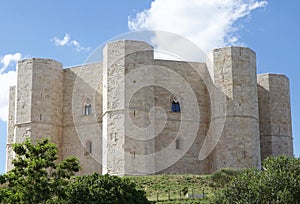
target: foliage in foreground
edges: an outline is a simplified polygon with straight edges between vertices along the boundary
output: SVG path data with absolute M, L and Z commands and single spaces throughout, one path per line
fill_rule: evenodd
M 147 199 L 144 191 L 140 190 L 136 190 L 136 187 L 134 183 L 130 182 L 130 180 L 126 178 L 122 178 L 115 176 L 104 175 L 100 175 L 96 173 L 88 176 L 81 176 L 75 178 L 74 182 L 70 183 L 66 189 L 68 197 L 67 198 L 67 203 L 74 204 L 72 203 L 84 204 L 88 203 L 109 204 L 145 204 L 150 203 Z
M 262 170 L 252 169 L 246 169 L 240 174 L 226 187 L 218 193 L 212 203 L 222 204 L 237 203 L 300 203 L 300 158 L 291 158 L 284 156 L 278 157 L 271 157 L 264 160 Z
M 80 168 L 78 159 L 73 157 L 68 158 L 60 163 L 56 162 L 57 158 L 57 147 L 47 139 L 39 141 L 36 145 L 32 144 L 31 140 L 27 139 L 26 141 L 20 144 L 14 144 L 13 149 L 17 156 L 12 161 L 14 168 L 6 174 L 0 176 L 0 184 L 6 184 L 6 187 L 0 189 L 0 203 L 42 203 L 55 197 L 59 198 L 64 196 L 64 186 L 68 183 L 68 179 L 76 172 L 78 172 Z
M 41 140 L 34 145 L 29 138 L 21 144 L 14 144 L 13 149 L 16 154 L 16 158 L 12 161 L 14 168 L 6 174 L 0 176 L 0 203 L 47 203 L 74 204 L 79 203 L 116 204 L 120 204 L 124 203 L 133 204 L 146 204 L 150 202 L 147 199 L 144 191 L 135 189 L 135 184 L 131 182 L 127 179 L 114 176 L 94 174 L 92 175 L 75 177 L 75 172 L 78 172 L 80 168 L 78 159 L 74 157 L 69 158 L 61 162 L 57 162 L 57 148 L 55 144 L 50 143 L 48 139 Z
M 211 183 L 209 184 L 213 187 L 218 188 L 223 188 L 229 183 L 238 175 L 240 174 L 240 171 L 231 169 L 229 168 L 225 168 L 214 172 L 213 174 L 212 172 L 210 179 L 211 179 Z

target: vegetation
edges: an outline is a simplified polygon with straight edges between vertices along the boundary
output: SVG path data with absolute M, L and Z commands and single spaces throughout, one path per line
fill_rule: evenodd
M 75 203 L 82 204 L 90 203 L 107 204 L 140 204 L 138 203 L 145 204 L 150 203 L 147 199 L 144 191 L 140 190 L 136 190 L 134 183 L 130 182 L 130 179 L 122 178 L 115 176 L 104 175 L 102 176 L 96 173 L 91 175 L 85 176 L 76 177 L 73 182 L 68 185 L 66 190 L 67 194 L 66 201 L 71 204 Z
M 264 160 L 262 170 L 252 169 L 247 169 L 243 171 L 226 187 L 218 193 L 212 203 L 228 204 L 231 203 L 300 203 L 300 158 L 291 158 L 284 156 L 279 157 L 271 157 Z
M 213 196 L 216 191 L 225 187 L 231 179 L 233 179 L 238 172 L 230 169 L 223 169 L 210 175 L 164 175 L 142 176 L 128 176 L 128 178 L 137 185 L 137 188 L 145 191 L 149 200 L 158 202 L 159 203 L 196 203 L 200 202 L 203 203 L 207 203 Z M 205 199 L 187 199 L 185 194 L 205 194 Z
M 42 203 L 53 198 L 60 198 L 64 196 L 64 186 L 68 183 L 68 179 L 76 172 L 78 172 L 80 168 L 78 159 L 71 157 L 59 163 L 55 162 L 57 159 L 57 147 L 46 139 L 39 142 L 35 145 L 31 143 L 30 139 L 28 139 L 23 143 L 14 145 L 13 149 L 16 154 L 16 158 L 12 161 L 14 168 L 6 174 L 0 176 L 0 183 L 6 185 L 6 187 L 0 189 L 0 203 Z
M 34 145 L 29 138 L 23 143 L 14 145 L 13 149 L 16 154 L 16 158 L 12 161 L 14 168 L 6 174 L 0 176 L 0 203 L 59 203 L 63 204 L 74 203 L 89 203 L 108 204 L 113 203 L 120 204 L 124 203 L 135 204 L 145 204 L 149 203 L 143 191 L 135 189 L 135 184 L 126 179 L 115 176 L 92 174 L 93 175 L 75 177 L 74 174 L 80 170 L 79 162 L 77 158 L 71 157 L 61 162 L 57 162 L 57 147 L 47 139 L 38 142 Z
M 229 169 L 223 169 L 210 175 L 165 175 L 143 176 L 130 176 L 121 178 L 116 176 L 94 174 L 85 176 L 75 176 L 75 174 L 80 168 L 78 159 L 72 157 L 57 163 L 57 149 L 55 145 L 51 143 L 46 139 L 38 142 L 34 146 L 28 138 L 24 143 L 14 145 L 12 149 L 16 152 L 16 157 L 13 161 L 14 168 L 6 174 L 0 176 L 0 203 L 59 203 L 63 204 L 76 203 L 130 203 L 134 204 L 161 203 L 167 204 L 186 203 L 215 203 L 219 204 L 240 203 L 300 203 L 300 158 L 292 158 L 284 156 L 267 158 L 263 161 L 262 170 L 252 169 L 247 169 L 240 171 L 236 171 Z M 205 195 L 205 197 L 200 199 L 185 198 L 185 194 L 192 194 Z

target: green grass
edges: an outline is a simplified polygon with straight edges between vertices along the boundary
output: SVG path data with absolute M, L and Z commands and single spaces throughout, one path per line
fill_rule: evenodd
M 142 189 L 146 191 L 147 196 L 148 200 L 153 201 L 157 201 L 157 196 L 159 203 L 209 203 L 209 200 L 217 189 L 221 188 L 225 185 L 223 180 L 226 180 L 226 184 L 230 179 L 230 177 L 235 175 L 233 170 L 228 170 L 224 170 L 218 171 L 213 174 L 209 175 L 163 175 L 141 176 L 127 176 L 132 182 L 136 183 L 138 189 Z M 187 199 L 183 192 L 198 194 L 201 194 L 205 193 L 206 197 L 205 199 Z M 170 202 L 169 199 L 169 191 L 170 193 Z M 180 197 L 180 191 L 181 193 L 181 200 Z
M 147 194 L 147 198 L 152 201 L 157 200 L 157 193 L 159 200 L 168 200 L 168 193 L 170 190 L 170 199 L 180 199 L 180 190 L 182 193 L 182 198 L 184 198 L 183 191 L 188 189 L 188 193 L 192 194 L 192 190 L 196 194 L 201 194 L 204 188 L 205 193 L 210 193 L 212 189 L 209 185 L 209 177 L 201 175 L 156 175 L 152 176 L 133 176 L 127 177 L 131 180 L 136 183 L 138 188 L 145 190 Z

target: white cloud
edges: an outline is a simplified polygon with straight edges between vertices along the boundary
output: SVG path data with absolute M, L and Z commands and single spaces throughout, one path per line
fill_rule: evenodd
M 20 60 L 22 58 L 22 54 L 18 53 L 14 53 L 16 54 L 9 54 L 5 55 L 2 57 L 0 57 L 0 74 L 1 74 L 7 69 L 9 65 L 16 64 L 18 60 Z
M 141 12 L 137 13 L 135 17 L 129 17 L 128 22 L 129 29 L 136 31 L 141 30 L 159 30 L 166 31 L 178 34 L 187 38 L 193 42 L 206 52 L 212 51 L 212 49 L 228 45 L 241 45 L 239 38 L 235 33 L 239 28 L 235 23 L 242 18 L 250 15 L 251 11 L 258 8 L 265 7 L 268 1 L 244 0 L 174 0 L 154 0 L 152 3 L 150 8 Z M 164 37 L 157 35 L 153 41 L 156 45 L 158 49 L 165 50 L 165 48 L 175 43 L 173 38 L 169 40 Z
M 1 66 L 0 71 L 0 85 L 1 89 L 0 94 L 0 120 L 5 121 L 7 121 L 8 115 L 8 110 L 9 90 L 10 86 L 12 86 L 16 85 L 17 75 L 15 70 L 17 61 L 23 58 L 21 53 L 16 53 L 14 54 L 7 54 L 2 57 L 0 57 L 0 62 Z M 7 72 L 4 71 L 9 67 L 13 69 L 12 70 Z
M 59 39 L 58 37 L 54 37 L 52 40 L 55 44 L 57 46 L 62 46 L 66 45 L 69 41 L 70 39 L 70 35 L 67 33 L 66 33 L 63 39 Z
M 50 41 L 53 41 L 56 46 L 74 46 L 76 51 L 78 52 L 83 51 L 89 51 L 90 49 L 90 47 L 85 47 L 81 46 L 79 42 L 75 40 L 71 40 L 70 34 L 66 33 L 63 39 L 61 39 L 57 37 L 52 38 Z
M 9 91 L 9 87 L 12 86 L 16 85 L 16 80 L 17 76 L 16 71 L 9 71 L 9 72 L 2 74 L 0 74 L 0 85 L 1 89 L 0 96 L 0 120 L 5 121 L 7 121 L 8 115 L 8 109 Z

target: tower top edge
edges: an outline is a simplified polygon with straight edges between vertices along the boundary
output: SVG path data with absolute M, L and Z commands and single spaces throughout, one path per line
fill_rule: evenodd
M 136 40 L 120 39 L 121 40 L 110 41 L 107 43 L 105 44 L 107 45 L 109 44 L 122 43 L 126 45 L 135 44 L 143 44 L 149 46 L 153 49 L 153 46 L 150 44 L 144 41 Z
M 240 50 L 242 49 L 251 51 L 253 54 L 256 54 L 255 51 L 254 52 L 251 48 L 243 46 L 224 46 L 226 47 L 222 47 L 213 49 L 213 52 L 217 52 L 227 50 Z
M 27 59 L 22 59 L 18 61 L 18 63 L 31 62 L 44 62 L 44 63 L 48 62 L 52 62 L 62 65 L 60 66 L 64 65 L 62 63 L 57 61 L 53 59 L 45 58 L 25 58 Z
M 289 79 L 288 76 L 287 76 L 284 74 L 270 73 L 260 73 L 262 74 L 257 74 L 257 77 L 268 77 L 268 78 L 272 77 L 281 78 L 285 78 Z

